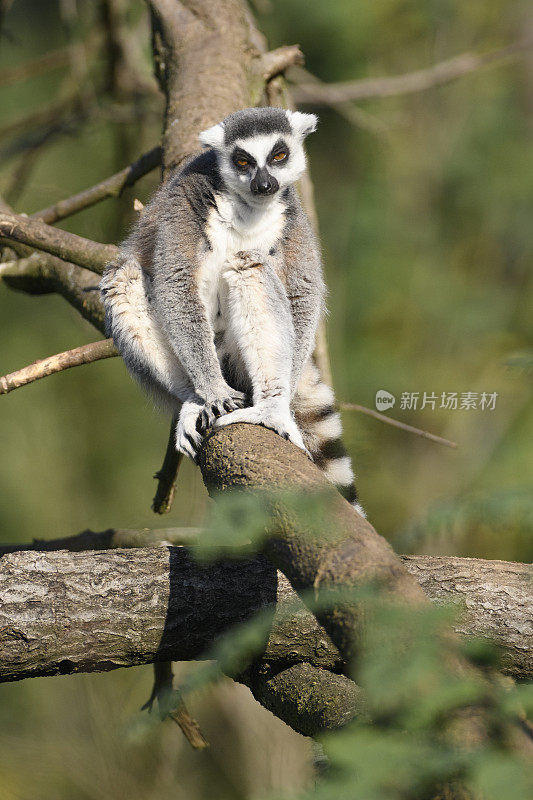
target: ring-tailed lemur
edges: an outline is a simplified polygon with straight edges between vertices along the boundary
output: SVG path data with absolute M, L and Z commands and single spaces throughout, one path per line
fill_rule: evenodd
M 316 129 L 316 116 L 274 108 L 254 108 L 237 111 L 199 136 L 205 150 L 190 159 L 159 188 L 122 246 L 117 260 L 106 268 L 101 284 L 108 332 L 113 338 L 130 372 L 166 407 L 179 417 L 176 433 L 176 448 L 194 459 L 206 429 L 243 421 L 264 425 L 305 450 L 359 512 L 350 459 L 341 442 L 341 422 L 331 388 L 324 384 L 312 359 L 316 330 L 323 309 L 325 292 L 318 244 L 293 186 L 306 169 L 303 139 Z

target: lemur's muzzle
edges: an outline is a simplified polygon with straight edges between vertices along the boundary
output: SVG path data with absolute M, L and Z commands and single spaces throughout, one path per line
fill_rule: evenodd
M 261 195 L 265 195 L 265 196 L 274 194 L 279 188 L 279 182 L 271 175 L 270 175 L 265 167 L 258 168 L 250 184 L 250 187 L 253 194 Z

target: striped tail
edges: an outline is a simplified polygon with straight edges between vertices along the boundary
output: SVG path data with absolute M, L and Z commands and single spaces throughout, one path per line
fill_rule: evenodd
M 314 461 L 328 480 L 332 482 L 349 503 L 365 518 L 366 514 L 358 501 L 351 461 L 342 440 L 342 425 L 340 415 L 336 407 L 333 390 L 321 381 L 319 372 L 315 364 L 309 362 L 305 368 L 297 388 L 293 401 L 293 409 L 298 426 L 303 436 L 304 442 Z

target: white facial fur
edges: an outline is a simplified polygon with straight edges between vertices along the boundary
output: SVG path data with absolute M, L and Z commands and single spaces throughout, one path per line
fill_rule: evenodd
M 216 150 L 221 174 L 227 187 L 249 205 L 262 206 L 278 196 L 280 191 L 296 182 L 306 170 L 306 160 L 303 144 L 305 137 L 316 129 L 317 119 L 315 115 L 289 111 L 287 109 L 286 114 L 291 126 L 291 133 L 276 133 L 260 134 L 238 139 L 228 147 L 224 142 L 224 128 L 222 122 L 202 132 L 199 138 L 203 145 L 212 147 Z M 263 196 L 254 195 L 250 188 L 250 182 L 255 170 L 243 173 L 237 170 L 232 160 L 232 154 L 236 146 L 245 151 L 255 159 L 258 167 L 266 167 L 267 159 L 274 146 L 281 139 L 288 146 L 289 154 L 286 161 L 268 164 L 268 171 L 278 182 L 280 190 L 273 195 Z

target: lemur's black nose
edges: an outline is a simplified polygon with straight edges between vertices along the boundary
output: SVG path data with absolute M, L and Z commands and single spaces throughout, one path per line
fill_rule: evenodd
M 251 182 L 250 186 L 252 193 L 256 194 L 269 195 L 274 193 L 278 190 L 279 185 L 276 179 L 270 175 L 265 167 L 262 167 L 257 170 L 255 175 Z

